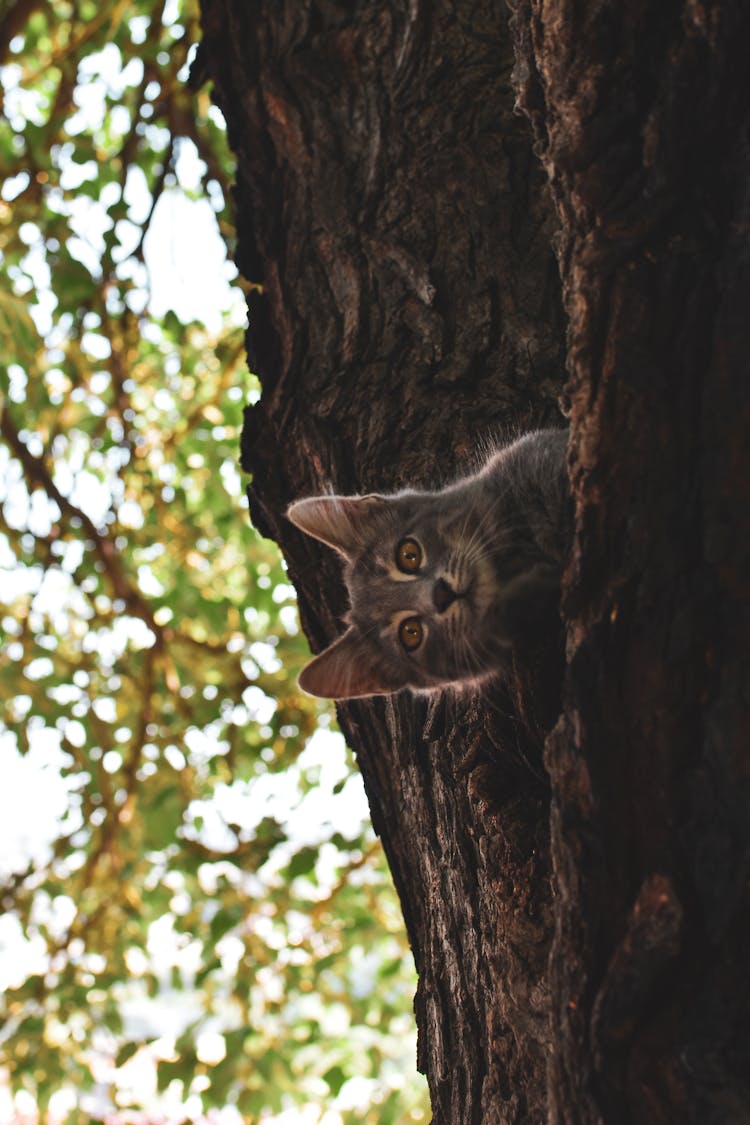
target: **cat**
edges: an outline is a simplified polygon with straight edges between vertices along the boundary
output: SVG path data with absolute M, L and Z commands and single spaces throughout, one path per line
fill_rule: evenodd
M 303 669 L 298 684 L 310 695 L 336 699 L 388 694 L 407 688 L 419 692 L 479 685 L 509 665 L 512 650 L 523 640 L 542 631 L 559 629 L 559 590 L 572 532 L 570 491 L 566 468 L 567 430 L 533 431 L 495 452 L 480 470 L 438 491 L 407 490 L 390 495 L 322 496 L 299 500 L 290 506 L 286 515 L 299 529 L 341 552 L 346 561 L 345 578 L 350 600 L 346 631 Z

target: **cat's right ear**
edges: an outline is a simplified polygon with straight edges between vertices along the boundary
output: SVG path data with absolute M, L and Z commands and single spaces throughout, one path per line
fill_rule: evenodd
M 350 627 L 342 636 L 310 662 L 302 671 L 299 678 L 299 686 L 307 693 L 321 698 L 342 699 L 387 694 L 400 690 L 404 685 L 396 676 L 393 669 L 384 658 L 369 647 L 355 628 Z
M 349 557 L 370 538 L 367 532 L 369 525 L 386 503 L 383 498 L 375 495 L 357 497 L 327 496 L 306 498 L 293 503 L 287 510 L 287 517 L 305 533 L 323 542 Z

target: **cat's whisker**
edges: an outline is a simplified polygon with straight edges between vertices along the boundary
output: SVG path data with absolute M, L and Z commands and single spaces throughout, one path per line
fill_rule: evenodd
M 469 540 L 461 545 L 461 558 L 471 565 L 480 561 L 511 540 L 514 534 L 525 529 L 525 525 L 521 522 L 515 524 L 505 524 L 496 530 L 494 534 L 488 534 L 486 528 L 477 527 Z

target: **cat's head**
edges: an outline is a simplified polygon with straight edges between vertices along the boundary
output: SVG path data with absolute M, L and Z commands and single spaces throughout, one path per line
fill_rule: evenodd
M 347 632 L 307 665 L 300 677 L 300 686 L 312 695 L 336 699 L 391 693 L 406 687 L 427 691 L 446 684 L 465 683 L 482 678 L 486 665 L 481 625 L 493 595 L 491 567 L 480 546 L 481 533 L 475 513 L 463 506 L 449 506 L 434 493 L 405 492 L 395 496 L 317 497 L 295 502 L 287 515 L 304 532 L 337 549 L 347 560 L 345 575 L 350 601 Z

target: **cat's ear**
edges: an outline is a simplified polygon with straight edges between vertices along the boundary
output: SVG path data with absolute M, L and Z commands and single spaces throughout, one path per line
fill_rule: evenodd
M 299 678 L 299 686 L 309 694 L 323 698 L 342 699 L 391 693 L 406 685 L 397 680 L 387 661 L 370 647 L 355 628 L 351 627 L 336 641 L 310 662 L 302 671 Z
M 370 537 L 367 533 L 370 525 L 387 503 L 381 496 L 367 495 L 359 497 L 324 496 L 298 500 L 287 509 L 287 517 L 304 532 L 349 556 L 362 546 Z

